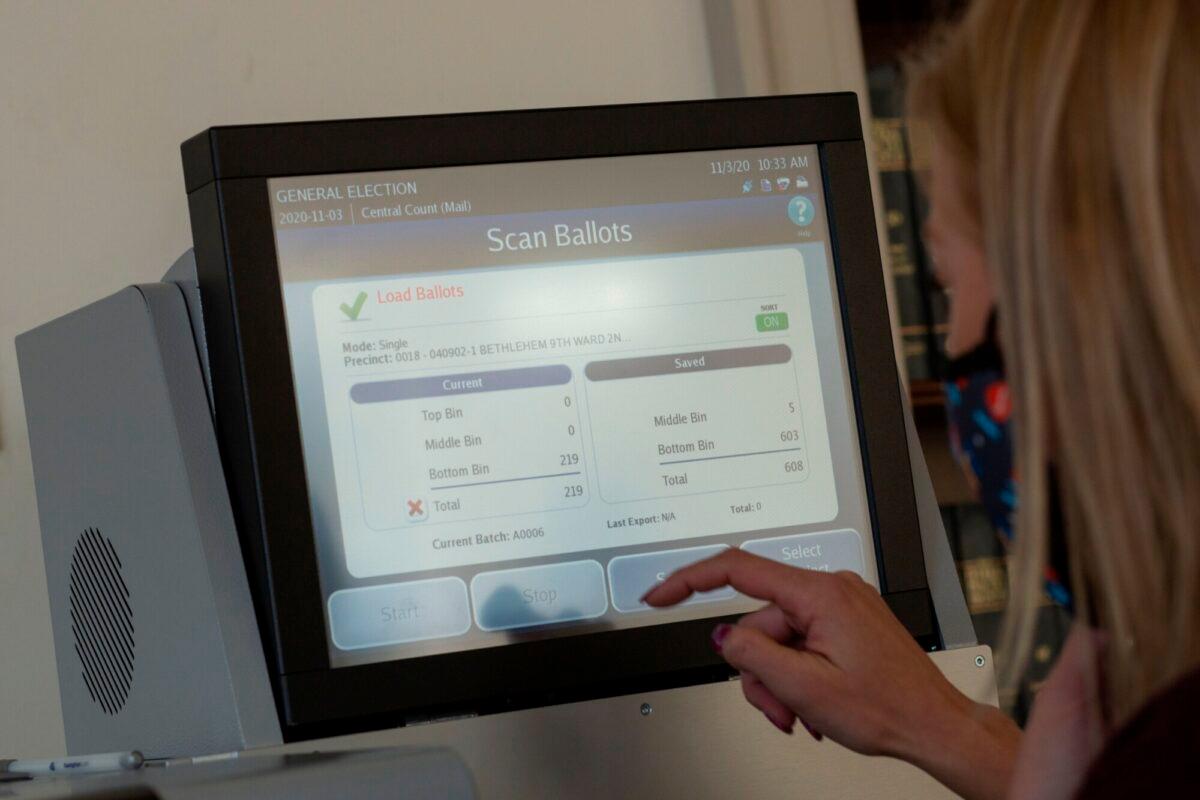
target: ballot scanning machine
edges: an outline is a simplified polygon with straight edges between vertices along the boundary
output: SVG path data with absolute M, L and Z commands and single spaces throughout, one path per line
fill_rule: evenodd
M 780 735 L 742 700 L 735 676 L 708 643 L 712 627 L 761 605 L 727 588 L 699 595 L 673 610 L 651 610 L 639 598 L 671 570 L 734 547 L 804 569 L 854 571 L 875 586 L 918 643 L 973 697 L 995 700 L 989 652 L 976 643 L 898 379 L 857 98 L 840 94 L 211 128 L 181 146 L 194 245 L 158 283 L 133 286 L 18 337 L 68 749 L 74 753 L 136 748 L 156 756 L 363 743 L 446 745 L 460 752 L 487 796 L 790 794 L 801 780 L 813 797 L 939 791 L 910 767 Z

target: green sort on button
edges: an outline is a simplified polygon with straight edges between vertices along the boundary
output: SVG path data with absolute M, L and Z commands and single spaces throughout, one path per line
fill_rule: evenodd
M 786 312 L 774 312 L 770 313 L 757 314 L 755 318 L 756 328 L 759 332 L 779 331 L 788 329 L 788 316 Z

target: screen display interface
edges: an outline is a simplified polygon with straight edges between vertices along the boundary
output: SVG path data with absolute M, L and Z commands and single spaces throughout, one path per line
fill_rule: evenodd
M 680 608 L 653 612 L 639 599 L 673 569 L 729 548 L 741 548 L 801 568 L 854 571 L 878 584 L 816 146 L 476 166 L 278 179 L 268 181 L 332 664 L 342 666 L 739 612 L 757 604 L 727 589 L 695 597 Z

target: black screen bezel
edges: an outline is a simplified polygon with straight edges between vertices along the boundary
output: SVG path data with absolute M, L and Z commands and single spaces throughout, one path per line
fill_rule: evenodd
M 331 668 L 267 187 L 268 178 L 478 164 L 816 144 L 820 155 L 845 338 L 882 592 L 910 632 L 928 648 L 938 645 L 923 556 L 857 99 L 852 93 L 213 128 L 184 143 L 182 150 L 211 372 L 218 439 L 286 739 L 404 722 L 415 717 L 491 711 L 717 679 L 729 673 L 706 642 L 713 620 L 695 620 L 357 666 Z

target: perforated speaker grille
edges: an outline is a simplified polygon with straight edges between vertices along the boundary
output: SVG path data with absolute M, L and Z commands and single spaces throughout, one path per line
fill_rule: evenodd
M 84 682 L 92 699 L 109 715 L 116 715 L 124 706 L 133 682 L 135 652 L 133 618 L 128 587 L 122 576 L 122 563 L 111 540 L 95 529 L 89 528 L 80 535 L 73 551 L 69 579 L 69 606 L 75 650 L 80 660 Z

